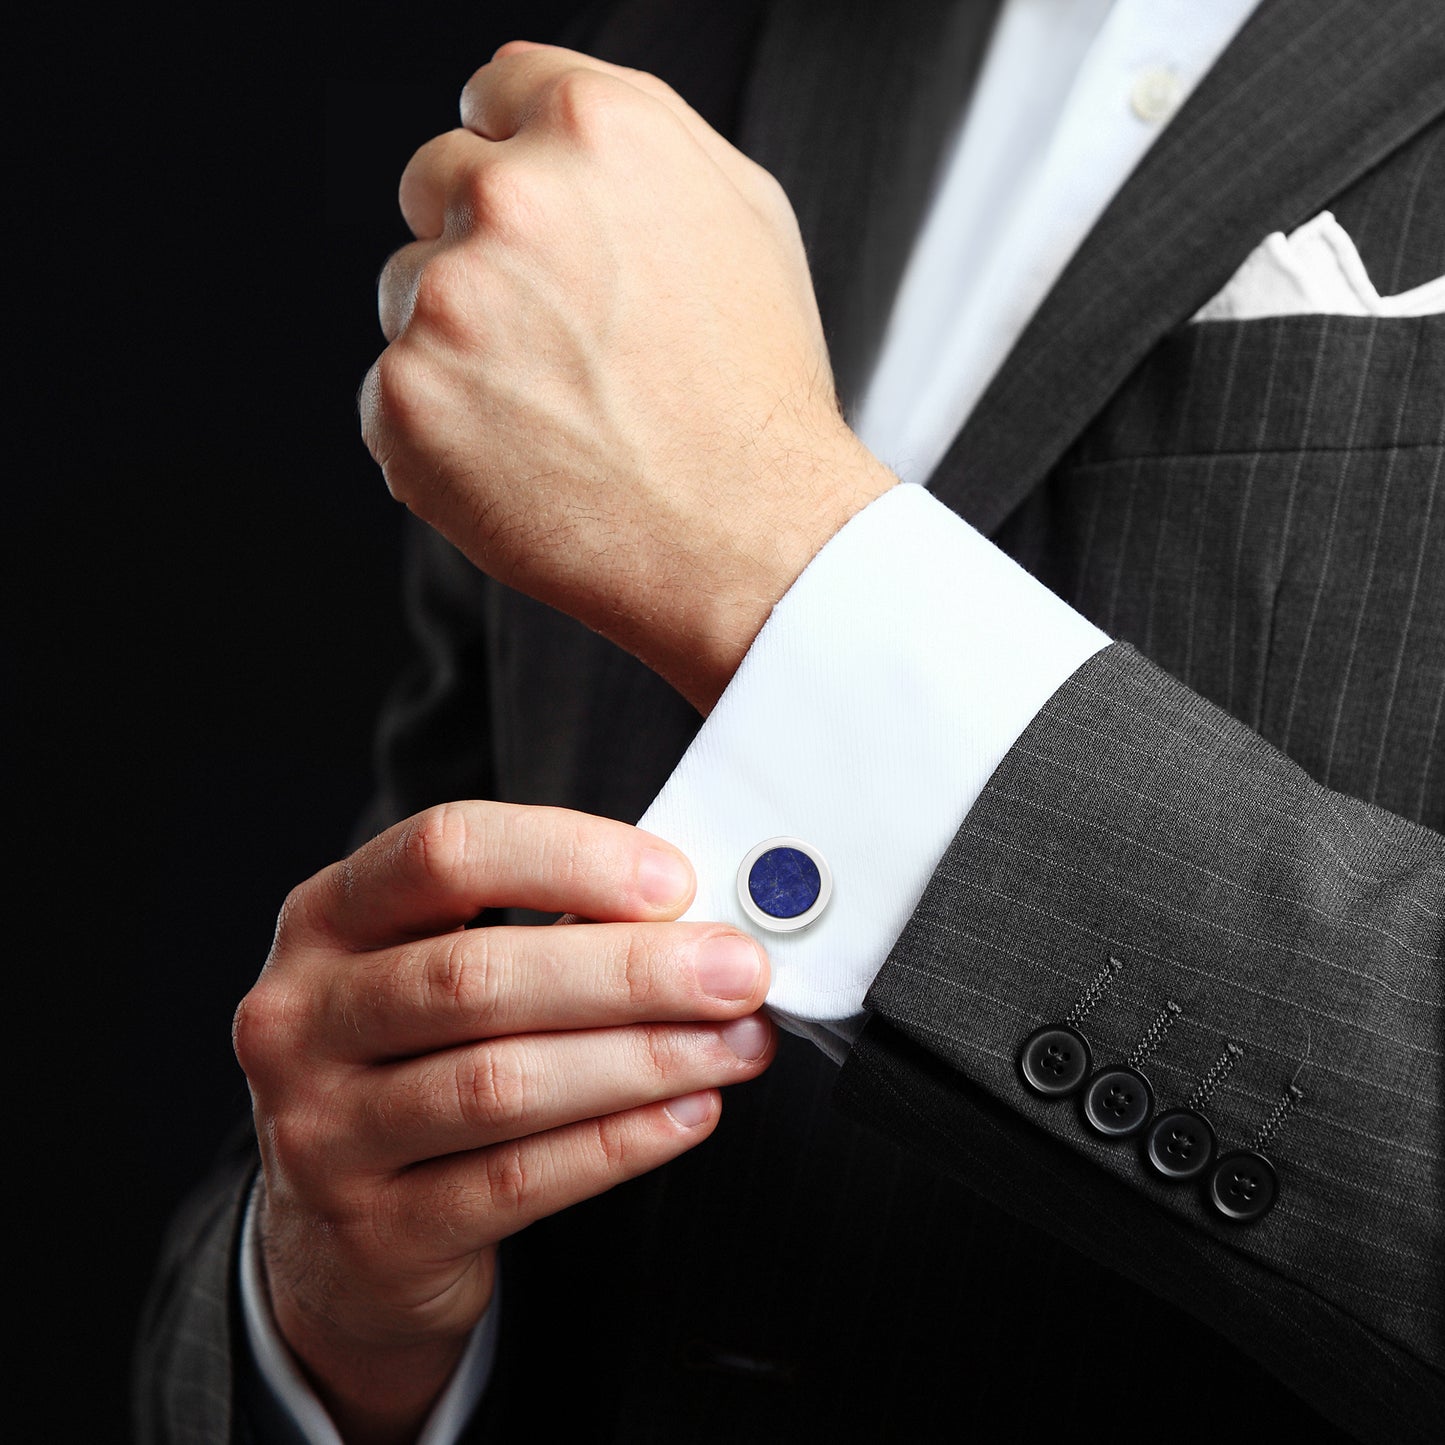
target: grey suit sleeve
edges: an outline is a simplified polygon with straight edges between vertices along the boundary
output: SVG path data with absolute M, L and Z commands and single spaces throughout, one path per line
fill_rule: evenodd
M 1287 757 L 1122 644 L 1093 658 L 1058 692 L 1008 754 L 954 840 L 868 998 L 875 1017 L 840 1080 L 844 1108 L 922 1149 L 970 1186 L 1204 1318 L 1354 1433 L 1369 1439 L 1427 1438 L 1442 1410 L 1442 913 L 1445 909 L 1445 842 L 1438 833 L 1319 786 Z M 1082 1026 L 1097 1064 L 1125 1057 L 1171 1000 L 1181 1012 L 1146 1068 L 1161 1109 L 1182 1104 L 1229 1042 L 1244 1052 L 1207 1107 L 1224 1150 L 1248 1146 L 1296 1079 L 1304 1097 L 1266 1148 L 1281 1181 L 1277 1206 L 1252 1226 L 1229 1225 L 1207 1208 L 1199 1187 L 1158 1182 L 1143 1168 L 1138 1140 L 1108 1143 L 1083 1127 L 1076 1099 L 1045 1103 L 1021 1084 L 1019 1045 L 1036 1026 L 1062 1017 L 1111 955 L 1125 966 Z M 1088 1301 L 1040 1300 L 1040 1330 L 1087 1332 Z

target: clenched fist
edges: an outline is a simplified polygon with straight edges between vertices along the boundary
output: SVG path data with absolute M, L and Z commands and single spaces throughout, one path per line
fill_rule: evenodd
M 773 606 L 820 547 L 850 517 L 897 480 L 854 438 L 840 415 L 802 244 L 790 205 L 773 178 L 723 140 L 660 80 L 561 49 L 513 43 L 473 76 L 462 95 L 462 126 L 422 147 L 401 179 L 401 209 L 417 240 L 394 255 L 383 273 L 379 304 L 388 345 L 362 387 L 363 434 L 393 493 L 491 575 L 578 618 L 640 657 L 705 711 L 711 707 Z
M 556 809 L 468 801 L 434 809 L 398 825 L 295 890 L 283 908 L 269 961 L 235 1015 L 235 1049 L 250 1084 L 263 1165 L 262 1236 L 268 1286 L 277 1323 L 349 1442 L 411 1439 L 492 1297 L 497 1242 L 533 1221 L 670 1160 L 709 1136 L 720 1114 L 717 1087 L 757 1076 L 771 1060 L 775 1036 L 757 1011 L 767 990 L 767 962 L 755 942 L 720 925 L 674 923 L 695 891 L 689 863 L 665 842 L 622 823 Z M 599 921 L 570 927 L 462 927 L 489 905 L 572 912 Z

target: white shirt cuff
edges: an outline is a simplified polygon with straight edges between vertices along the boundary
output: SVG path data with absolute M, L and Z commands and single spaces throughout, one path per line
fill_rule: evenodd
M 308 1445 L 344 1445 L 328 1413 L 306 1381 L 274 1323 L 261 1261 L 256 1185 L 248 1201 L 242 1230 L 240 1282 L 241 1302 L 248 1341 L 264 1385 L 289 1414 Z M 490 1306 L 473 1330 L 465 1350 L 444 1393 L 438 1398 L 417 1441 L 417 1445 L 455 1445 L 488 1385 L 496 1354 L 500 1287 L 499 1279 Z
M 859 513 L 834 536 L 779 602 L 713 712 L 639 824 L 680 847 L 695 865 L 699 889 L 687 919 L 722 921 L 757 936 L 773 961 L 768 1009 L 782 1023 L 840 1058 L 858 1031 L 865 994 L 962 821 L 1001 759 L 1054 691 L 1110 639 L 919 486 L 899 484 Z M 819 851 L 832 869 L 832 897 L 819 917 L 798 933 L 765 932 L 746 917 L 738 896 L 738 865 L 757 843 L 778 836 L 798 837 Z

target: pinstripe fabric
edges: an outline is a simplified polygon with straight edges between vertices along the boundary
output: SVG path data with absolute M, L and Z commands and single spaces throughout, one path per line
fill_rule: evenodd
M 1052 477 L 1006 526 L 1001 539 L 1053 588 L 1115 637 L 1130 641 L 1168 671 L 1260 732 L 1329 786 L 1438 827 L 1445 812 L 1445 778 L 1432 761 L 1442 745 L 1438 722 L 1445 683 L 1445 621 L 1439 606 L 1439 579 L 1445 569 L 1445 494 L 1441 467 L 1445 321 L 1305 317 L 1185 327 L 1164 340 Z
M 872 993 L 873 1006 L 899 1031 L 1022 1118 L 1125 1184 L 1136 1197 L 1109 1201 L 1115 1224 L 1093 1250 L 1202 1312 L 1358 1431 L 1383 1438 L 1426 1438 L 1444 1402 L 1441 1281 L 1441 1015 L 1445 848 L 1437 834 L 1320 788 L 1277 751 L 1121 645 L 1095 658 L 1052 701 L 1004 761 L 949 852 Z M 1133 1147 L 1105 1147 L 1083 1132 L 1073 1109 L 1036 1105 L 1016 1081 L 1016 1045 L 1039 1021 L 1062 1015 L 1104 956 L 1122 957 L 1125 974 L 1085 1027 L 1099 1059 L 1123 1057 L 1167 998 L 1184 1009 L 1148 1070 L 1161 1099 L 1181 1104 L 1228 1038 L 1245 1054 L 1209 1107 L 1226 1147 L 1244 1147 L 1297 1073 L 1307 1097 L 1269 1151 L 1281 1174 L 1280 1204 L 1257 1228 L 1234 1232 L 1210 1218 L 1196 1191 L 1151 1184 Z M 1309 1352 L 1281 1349 L 1276 1284 L 1314 1296 L 1315 1340 Z M 907 1067 L 885 1041 L 875 1046 L 884 1079 Z M 1368 1393 L 1357 1360 L 1363 1333 L 1371 1343 Z M 884 1094 L 862 1103 L 871 1117 L 892 1117 Z M 1050 1221 L 1074 1238 L 1074 1220 Z
M 134 1434 L 139 1441 L 230 1441 L 245 1445 L 257 1438 L 245 1416 L 234 1409 L 235 1343 L 243 1337 L 235 1291 L 235 1273 L 243 1196 L 256 1167 L 254 1143 L 248 1129 L 233 1136 L 206 1187 L 192 1197 L 170 1227 L 139 1331 L 135 1355 Z
M 508 1304 L 497 1371 L 475 1439 L 530 1438 L 540 1422 L 594 1440 L 720 1442 L 988 1438 L 1050 1422 L 1093 1435 L 1151 1425 L 1178 1442 L 1244 1433 L 1343 1438 L 1272 1378 L 1279 1375 L 1366 1438 L 1408 1439 L 1437 1380 L 1438 1290 L 1421 1261 L 1438 1260 L 1439 1025 L 1420 1022 L 1440 983 L 1429 916 L 1412 906 L 1435 835 L 1316 789 L 1321 781 L 1438 829 L 1442 638 L 1439 324 L 1301 319 L 1189 329 L 1180 324 L 1267 230 L 1331 204 L 1387 293 L 1444 269 L 1440 132 L 1422 127 L 1429 82 L 1405 84 L 1431 7 L 1270 0 L 1193 136 L 1206 156 L 1286 103 L 1290 85 L 1259 91 L 1260 36 L 1289 41 L 1270 75 L 1304 89 L 1328 155 L 1316 165 L 1232 178 L 1227 219 L 1178 286 L 1167 285 L 1158 220 L 1212 209 L 1167 154 L 1050 301 L 1056 315 L 1082 287 L 1100 292 L 1089 356 L 1068 326 L 1063 382 L 1042 328 L 1026 340 L 947 464 L 949 500 L 1001 523 L 998 540 L 1066 597 L 1168 671 L 1114 648 L 1063 691 L 1006 762 L 955 844 L 877 988 L 881 1018 L 843 1073 L 835 1111 L 831 1065 L 790 1040 L 764 1080 L 730 1094 L 715 1139 L 671 1167 L 529 1230 L 503 1250 Z M 799 210 L 844 388 L 869 356 L 935 161 L 923 139 L 975 62 L 992 3 L 895 7 L 788 0 L 723 6 L 628 0 L 584 43 L 610 58 L 659 71 L 784 178 Z M 689 742 L 697 719 L 655 676 L 564 619 L 481 578 L 433 536 L 415 537 L 407 604 L 426 655 L 388 710 L 376 824 L 447 796 L 497 795 L 637 817 Z M 1012 1050 L 1031 1024 L 1066 1008 L 1110 945 L 1127 959 L 1125 979 L 1095 1017 L 1103 1045 L 1124 1047 L 1168 995 L 1186 1008 L 1156 1063 L 1162 1093 L 1180 1093 L 1232 1035 L 1248 1050 L 1217 1102 L 1230 1143 L 1264 1115 L 1307 1050 L 1306 1100 L 1274 1147 L 1287 1194 L 1259 1231 L 1223 1240 L 1187 1199 L 1145 1187 L 1126 1155 L 1084 1145 L 1064 1115 L 1031 1107 L 1012 1086 Z M 225 1441 L 227 1210 L 240 1184 L 212 1184 L 209 1231 L 182 1231 L 166 1262 L 144 1356 L 145 1439 Z M 895 176 L 893 225 L 857 205 L 861 178 Z M 1326 114 L 1337 53 L 1353 57 L 1343 114 Z M 875 91 L 871 82 L 907 62 L 909 83 Z

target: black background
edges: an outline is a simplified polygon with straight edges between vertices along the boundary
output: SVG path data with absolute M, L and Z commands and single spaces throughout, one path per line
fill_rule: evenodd
M 288 888 L 341 853 L 369 789 L 371 736 L 378 708 L 405 655 L 397 596 L 401 516 L 359 440 L 353 392 L 382 344 L 374 312 L 374 276 L 388 252 L 408 238 L 395 207 L 395 182 L 413 149 L 453 124 L 464 80 L 507 38 L 557 39 L 579 3 L 428 3 L 336 8 L 320 41 L 283 19 L 265 33 L 233 12 L 114 16 L 17 45 L 11 67 L 33 72 L 45 99 L 27 111 L 11 188 L 6 566 L 10 883 L 8 1189 L 20 1395 L 33 1391 L 48 1423 L 31 1439 L 125 1440 L 133 1327 L 166 1218 L 249 1102 L 228 1044 L 231 1013 L 264 959 L 277 906 Z

